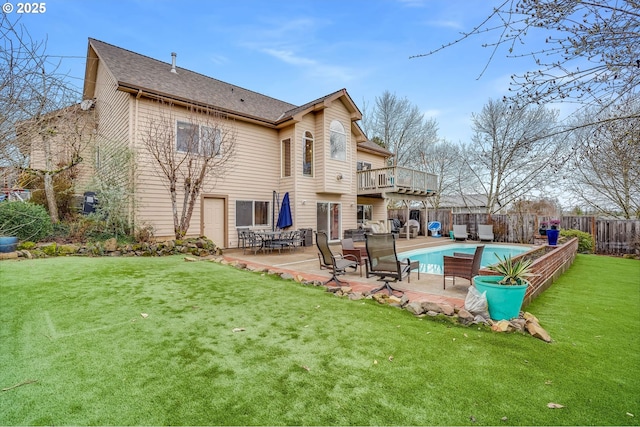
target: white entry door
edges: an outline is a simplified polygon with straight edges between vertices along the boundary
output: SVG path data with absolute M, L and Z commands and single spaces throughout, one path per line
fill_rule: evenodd
M 212 241 L 219 247 L 224 248 L 226 247 L 225 236 L 225 199 L 219 198 L 204 198 L 202 211 L 203 213 L 203 234 Z

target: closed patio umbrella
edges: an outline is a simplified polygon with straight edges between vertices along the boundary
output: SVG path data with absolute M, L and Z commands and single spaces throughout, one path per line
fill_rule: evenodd
M 278 218 L 277 223 L 277 228 L 282 229 L 292 226 L 293 222 L 292 221 L 291 209 L 290 208 L 289 194 L 290 193 L 286 192 L 283 198 Z

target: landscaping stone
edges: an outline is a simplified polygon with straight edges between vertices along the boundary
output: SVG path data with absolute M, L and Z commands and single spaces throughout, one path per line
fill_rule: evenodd
M 354 300 L 354 301 L 363 299 L 364 297 L 363 293 L 361 292 L 353 292 L 348 295 L 349 300 Z
M 423 303 L 422 301 L 422 306 L 423 312 L 434 311 L 437 313 L 440 313 L 442 309 L 438 303 L 430 301 L 424 301 Z
M 295 277 L 291 274 L 286 272 L 280 274 L 280 277 L 285 280 L 293 280 L 294 278 Z
M 550 336 L 537 322 L 529 320 L 526 324 L 526 330 L 534 337 L 542 340 L 546 342 L 550 342 L 552 341 Z
M 447 303 L 440 303 L 439 305 L 442 313 L 448 316 L 452 316 L 455 314 L 455 310 L 454 307 Z
M 474 321 L 474 316 L 465 309 L 461 308 L 458 312 L 458 317 L 460 321 L 466 324 Z
M 415 315 L 419 315 L 424 314 L 423 304 L 421 302 L 417 301 L 412 301 L 414 302 L 409 302 L 405 307 L 405 309 Z
M 117 240 L 115 238 L 111 238 L 104 241 L 104 250 L 108 252 L 113 252 L 117 250 L 118 246 Z

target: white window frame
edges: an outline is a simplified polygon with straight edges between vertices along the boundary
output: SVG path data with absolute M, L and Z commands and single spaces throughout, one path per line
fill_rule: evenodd
M 302 142 L 302 172 L 303 176 L 313 177 L 315 168 L 314 165 L 314 151 L 315 151 L 313 134 L 309 131 L 305 131 L 303 135 Z M 309 164 L 309 171 L 307 174 L 307 167 L 306 169 L 307 162 L 305 162 L 306 158 L 307 150 L 307 143 L 310 142 L 311 152 L 311 158 Z
M 271 206 L 269 201 L 255 200 L 236 200 L 236 214 L 235 219 L 236 227 L 266 227 L 270 226 L 271 220 L 270 222 L 269 214 Z M 251 203 L 251 224 L 238 224 L 238 203 Z M 266 223 L 262 224 L 256 224 L 256 203 L 262 203 L 266 204 Z
M 316 213 L 316 225 L 318 231 L 326 231 L 329 241 L 333 242 L 341 240 L 342 232 L 342 203 L 338 202 L 331 202 L 328 201 L 324 202 L 317 202 Z M 327 218 L 326 219 L 326 224 L 320 224 L 320 216 L 317 214 L 320 209 L 320 205 L 326 205 Z M 337 206 L 337 229 L 331 226 L 334 218 L 332 215 L 333 211 Z
M 331 159 L 342 161 L 347 161 L 347 137 L 346 133 L 345 128 L 341 122 L 337 120 L 333 120 L 330 125 L 330 155 Z
M 281 141 L 281 177 L 288 177 L 292 176 L 293 172 L 292 155 L 292 151 L 291 138 L 286 138 Z
M 210 155 L 210 154 L 204 152 L 204 147 L 200 146 L 203 139 L 203 134 L 206 132 L 215 132 L 215 136 L 216 140 L 214 144 L 214 149 L 216 152 L 215 157 L 222 155 L 221 138 L 221 134 L 220 129 L 217 129 L 200 125 L 185 121 L 176 120 L 175 147 L 177 152 L 193 154 Z M 195 150 L 189 150 L 189 147 L 184 147 L 187 149 L 180 149 L 182 148 L 179 143 L 179 137 L 181 126 L 186 126 L 198 129 L 197 137 L 198 139 L 196 142 L 197 146 Z

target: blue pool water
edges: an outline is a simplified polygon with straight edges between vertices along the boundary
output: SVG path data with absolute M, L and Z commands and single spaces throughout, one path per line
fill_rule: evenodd
M 420 272 L 443 275 L 443 256 L 446 255 L 452 256 L 454 252 L 460 252 L 474 254 L 477 245 L 469 244 L 451 244 L 432 248 L 420 249 L 399 253 L 397 257 L 401 259 L 409 257 L 412 261 L 416 260 L 420 262 Z M 496 244 L 486 244 L 481 261 L 481 266 L 484 267 L 498 262 L 496 254 L 502 257 L 510 255 L 515 256 L 525 252 L 531 249 L 531 247 L 525 246 L 502 245 Z

